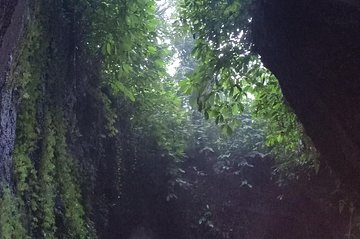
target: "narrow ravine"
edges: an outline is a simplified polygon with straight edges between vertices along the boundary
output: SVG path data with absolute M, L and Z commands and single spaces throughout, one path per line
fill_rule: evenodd
M 287 0 L 158 0 L 0 0 L 0 239 L 50 239 L 54 238 L 145 239 L 319 239 L 360 238 L 358 182 L 358 112 L 359 40 L 360 13 L 357 1 L 322 0 L 318 2 Z

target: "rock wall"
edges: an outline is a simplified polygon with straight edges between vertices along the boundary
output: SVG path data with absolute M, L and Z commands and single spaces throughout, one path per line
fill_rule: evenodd
M 25 32 L 25 27 L 29 19 L 29 10 L 27 0 L 1 0 L 0 5 L 0 58 L 0 181 L 10 182 L 12 162 L 12 156 L 15 138 L 16 118 L 16 112 L 17 94 L 13 82 L 15 71 L 15 67 L 18 50 Z
M 321 0 L 317 1 L 303 0 L 273 0 L 271 1 L 262 1 L 259 5 L 258 12 L 254 19 L 253 31 L 254 35 L 255 51 L 260 54 L 264 63 L 278 78 L 283 92 L 288 102 L 292 107 L 320 152 L 323 162 L 327 162 L 331 167 L 344 181 L 353 186 L 360 186 L 360 87 L 360 9 L 358 1 Z

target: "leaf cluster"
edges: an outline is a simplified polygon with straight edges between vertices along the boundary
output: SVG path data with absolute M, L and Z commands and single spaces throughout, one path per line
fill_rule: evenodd
M 204 115 L 206 119 L 211 118 L 228 133 L 232 133 L 239 121 L 237 116 L 247 108 L 251 109 L 250 113 L 254 120 L 259 120 L 266 123 L 266 141 L 268 146 L 272 148 L 272 152 L 279 158 L 280 162 L 286 162 L 287 169 L 300 165 L 306 165 L 312 167 L 317 156 L 314 148 L 311 143 L 306 137 L 298 120 L 283 98 L 277 79 L 262 65 L 260 57 L 252 52 L 251 28 L 252 14 L 255 10 L 255 1 L 230 1 L 216 0 L 212 1 L 192 0 L 183 0 L 180 5 L 181 13 L 181 21 L 185 30 L 193 35 L 195 42 L 192 53 L 197 61 L 196 69 L 180 84 L 183 91 L 190 95 L 190 105 L 197 107 Z

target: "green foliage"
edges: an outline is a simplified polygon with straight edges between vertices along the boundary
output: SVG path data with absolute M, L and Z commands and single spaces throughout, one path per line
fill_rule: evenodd
M 134 113 L 133 120 L 133 124 L 135 131 L 155 138 L 158 143 L 165 149 L 178 155 L 182 154 L 185 145 L 186 131 L 186 126 L 188 126 L 186 119 L 186 114 L 184 110 L 181 106 L 181 98 L 174 94 L 176 91 L 176 86 L 172 83 L 168 81 L 163 81 L 165 82 L 152 83 L 152 89 L 144 90 L 141 96 L 141 104 L 137 104 L 136 106 L 138 110 Z
M 252 1 L 210 1 L 184 1 L 184 6 L 189 9 L 183 19 L 186 26 L 196 34 L 196 45 L 193 52 L 199 62 L 198 67 L 188 81 L 174 82 L 166 73 L 166 62 L 171 56 L 167 42 L 163 37 L 165 22 L 156 15 L 156 5 L 154 0 L 143 1 L 83 0 L 77 3 L 66 1 L 48 1 L 42 22 L 37 21 L 30 27 L 21 58 L 18 85 L 21 97 L 14 163 L 16 194 L 19 198 L 19 208 L 24 215 L 22 221 L 31 236 L 39 238 L 90 238 L 84 204 L 79 181 L 80 161 L 85 161 L 94 168 L 93 178 L 115 176 L 108 187 L 116 191 L 109 193 L 99 189 L 99 207 L 109 212 L 113 206 L 119 207 L 118 201 L 112 193 L 120 196 L 125 187 L 131 188 L 133 176 L 141 170 L 149 174 L 143 166 L 166 160 L 161 169 L 166 180 L 182 154 L 189 138 L 195 135 L 194 144 L 202 144 L 211 138 L 211 147 L 217 147 L 225 154 L 237 150 L 246 155 L 252 150 L 263 150 L 263 123 L 271 113 L 275 120 L 286 118 L 286 125 L 270 124 L 266 128 L 268 146 L 275 147 L 292 139 L 288 151 L 300 148 L 298 142 L 300 135 L 295 118 L 289 109 L 283 106 L 278 86 L 273 83 L 273 77 L 264 69 L 259 60 L 249 52 L 250 44 L 239 40 L 249 37 L 247 30 L 249 24 L 247 10 Z M 193 106 L 197 105 L 207 118 L 214 118 L 225 134 L 234 134 L 231 139 L 226 139 L 210 125 L 203 127 L 204 122 L 196 122 L 183 107 L 183 99 L 175 92 L 179 85 L 187 93 L 191 93 L 190 101 Z M 76 100 L 83 94 L 95 98 L 95 107 L 101 115 L 94 116 L 98 121 L 89 123 L 84 130 L 96 129 L 89 139 L 82 139 L 77 120 L 81 118 L 87 109 Z M 62 38 L 60 32 L 73 27 L 78 30 L 74 42 L 67 42 L 69 35 Z M 247 109 L 254 107 L 258 120 L 250 119 Z M 95 159 L 77 158 L 95 151 L 99 157 Z M 85 56 L 93 59 L 84 59 L 77 55 L 84 47 L 87 51 Z M 269 111 L 264 105 L 273 103 L 276 111 Z M 93 72 L 87 73 L 80 72 L 85 64 Z M 89 78 L 96 82 L 90 91 Z M 96 184 L 99 188 L 107 181 L 100 178 L 102 182 Z M 74 44 L 74 52 L 67 51 Z M 93 65 L 99 64 L 99 68 L 91 69 Z M 237 122 L 239 118 L 242 122 L 241 128 Z M 51 28 L 57 24 L 60 30 Z M 59 14 L 52 19 L 51 13 Z M 111 205 L 102 205 L 110 202 L 115 202 Z M 269 84 L 260 83 L 265 79 Z M 131 199 L 131 194 L 123 196 Z M 71 57 L 76 60 L 68 62 Z M 248 100 L 253 96 L 256 100 Z
M 192 106 L 198 105 L 200 111 L 204 112 L 206 118 L 214 118 L 218 124 L 227 125 L 233 120 L 233 116 L 244 109 L 244 101 L 248 96 L 248 89 L 253 85 L 256 80 L 253 76 L 255 70 L 259 67 L 260 63 L 250 52 L 249 31 L 250 23 L 249 19 L 250 15 L 249 10 L 250 10 L 252 1 L 226 1 L 218 0 L 209 2 L 207 1 L 197 1 L 185 0 L 181 2 L 181 19 L 185 29 L 192 33 L 196 40 L 192 52 L 193 56 L 197 59 L 197 66 L 189 79 L 186 90 L 191 93 L 190 102 Z
M 39 196 L 40 214 L 41 236 L 44 238 L 55 238 L 56 227 L 55 224 L 55 203 L 56 183 L 54 179 L 55 175 L 55 152 L 56 144 L 55 129 L 53 124 L 53 120 L 49 111 L 45 116 L 45 135 L 43 141 L 42 149 L 42 153 L 39 172 L 39 181 L 40 189 Z
M 285 102 L 276 78 L 270 73 L 264 70 L 260 76 L 262 82 L 253 86 L 252 94 L 254 94 L 255 98 L 252 104 L 254 115 L 257 119 L 261 119 L 265 122 L 266 142 L 268 146 L 272 148 L 273 154 L 277 157 L 279 165 L 276 169 L 289 176 L 299 168 L 314 168 L 318 171 L 318 155 L 310 140 L 306 135 L 301 125 L 297 120 L 296 116 Z
M 215 0 L 210 2 L 202 0 L 198 1 L 184 0 L 181 4 L 181 21 L 186 30 L 194 34 L 195 44 L 192 53 L 197 61 L 197 65 L 193 73 L 180 84 L 182 91 L 191 95 L 189 101 L 193 107 L 197 107 L 204 115 L 206 119 L 212 118 L 222 127 L 224 132 L 231 134 L 237 123 L 239 114 L 243 112 L 247 105 L 251 105 L 251 114 L 254 119 L 266 123 L 266 141 L 268 146 L 272 148 L 272 153 L 277 157 L 284 168 L 295 167 L 302 165 L 312 166 L 317 157 L 315 150 L 310 141 L 306 137 L 295 115 L 286 104 L 282 95 L 276 78 L 263 66 L 259 57 L 251 52 L 251 15 L 255 8 L 254 1 L 229 1 Z
M 17 83 L 21 93 L 20 100 L 21 102 L 18 116 L 16 136 L 16 142 L 14 156 L 14 167 L 16 184 L 18 194 L 23 198 L 29 190 L 29 182 L 35 180 L 36 175 L 34 166 L 29 156 L 36 148 L 39 130 L 36 120 L 37 109 L 36 105 L 40 96 L 39 91 L 42 76 L 42 72 L 45 66 L 46 60 L 46 42 L 43 37 L 41 25 L 37 18 L 29 25 L 27 37 L 24 42 L 19 61 L 18 72 L 18 79 Z
M 21 222 L 27 230 L 28 235 L 34 236 L 35 230 L 38 226 L 39 204 L 39 184 L 38 173 L 33 161 L 32 156 L 38 148 L 38 144 L 40 129 L 36 119 L 37 115 L 37 105 L 41 96 L 40 85 L 43 78 L 43 71 L 47 61 L 46 56 L 47 42 L 44 37 L 41 23 L 38 18 L 39 11 L 37 3 L 36 5 L 35 16 L 28 28 L 26 37 L 23 44 L 20 55 L 17 73 L 18 74 L 16 83 L 20 91 L 20 103 L 17 120 L 15 148 L 14 151 L 14 179 L 16 187 L 16 196 L 18 200 L 19 206 L 22 213 Z
M 180 100 L 176 95 L 174 85 L 167 81 L 164 59 L 169 57 L 167 46 L 159 43 L 157 26 L 161 21 L 156 16 L 155 1 L 84 1 L 74 4 L 60 1 L 60 2 L 45 2 L 36 4 L 36 12 L 23 46 L 19 64 L 17 86 L 20 92 L 20 103 L 14 157 L 14 177 L 21 215 L 19 223 L 23 225 L 31 237 L 38 238 L 90 238 L 89 231 L 77 176 L 79 168 L 78 161 L 68 149 L 67 140 L 68 133 L 75 133 L 68 124 L 70 120 L 64 112 L 68 113 L 63 96 L 68 89 L 64 80 L 75 65 L 67 64 L 67 38 L 62 38 L 52 26 L 56 25 L 65 30 L 70 19 L 68 15 L 73 7 L 75 13 L 80 13 L 80 9 L 84 9 L 84 13 L 76 23 L 84 22 L 83 46 L 88 49 L 91 57 L 101 59 L 100 86 L 94 93 L 105 119 L 108 136 L 119 136 L 119 120 L 131 123 L 131 129 L 144 140 L 148 137 L 148 141 L 155 141 L 162 149 L 181 154 L 184 147 L 183 127 L 184 115 Z M 121 170 L 122 165 L 120 161 L 117 165 Z M 121 183 L 121 174 L 116 182 Z M 121 159 L 120 154 L 114 157 Z
M 122 105 L 127 105 L 128 113 L 134 129 L 140 134 L 146 134 L 150 137 L 156 138 L 157 142 L 165 148 L 179 154 L 183 150 L 182 124 L 185 116 L 181 106 L 180 98 L 176 95 L 175 86 L 169 82 L 165 69 L 166 65 L 164 60 L 169 59 L 169 50 L 161 37 L 163 29 L 159 25 L 166 26 L 156 14 L 156 1 L 125 1 L 117 2 L 108 0 L 97 4 L 92 2 L 93 7 L 97 7 L 97 11 L 89 13 L 93 20 L 87 38 L 89 43 L 88 48 L 93 55 L 99 56 L 103 59 L 102 70 L 103 93 L 100 94 L 104 107 L 104 112 L 107 122 L 107 129 L 109 136 L 114 136 L 119 132 L 116 127 L 120 108 L 124 109 Z M 122 94 L 126 100 L 120 99 Z
M 0 209 L 1 207 L 0 216 L 0 239 L 26 238 L 26 231 L 22 224 L 21 219 L 21 212 L 19 204 L 17 199 L 8 187 L 3 187 L 2 194 L 0 200 Z
M 55 117 L 52 104 L 61 104 L 55 101 L 56 95 L 45 95 L 55 91 L 47 88 L 57 81 L 58 77 L 63 77 L 64 71 L 60 71 L 58 67 L 58 74 L 48 74 L 49 68 L 59 62 L 51 62 L 59 58 L 52 59 L 48 51 L 59 51 L 56 46 L 49 44 L 49 38 L 50 33 L 48 27 L 49 21 L 47 21 L 42 8 L 46 6 L 37 1 L 35 5 L 33 18 L 27 30 L 27 34 L 22 47 L 18 65 L 16 86 L 20 92 L 20 103 L 17 124 L 14 157 L 14 179 L 16 187 L 16 196 L 21 214 L 20 222 L 32 238 L 56 238 L 63 234 L 70 238 L 88 238 L 87 231 L 85 227 L 85 217 L 80 198 L 80 189 L 75 179 L 75 165 L 66 152 L 65 131 L 61 120 Z M 57 223 L 55 219 L 59 213 L 64 215 L 67 232 L 57 232 Z M 60 193 L 63 201 L 64 208 L 60 208 L 54 202 Z M 57 91 L 63 91 L 59 87 Z
M 65 128 L 62 115 L 58 113 L 56 117 L 56 121 L 54 123 L 56 126 L 56 134 L 55 138 L 56 142 L 56 147 L 54 152 L 56 172 L 56 177 L 59 185 L 61 198 L 64 209 L 63 215 L 65 223 L 65 227 L 68 233 L 63 232 L 60 234 L 65 234 L 67 238 L 89 238 L 87 229 L 85 223 L 85 216 L 83 207 L 81 203 L 81 198 L 79 185 L 76 182 L 75 174 L 74 170 L 76 167 L 75 160 L 67 152 L 65 134 Z
M 103 61 L 102 68 L 104 84 L 109 86 L 114 94 L 121 93 L 131 101 L 135 101 L 136 95 L 143 83 L 152 80 L 154 75 L 158 76 L 165 73 L 160 71 L 158 66 L 162 66 L 163 62 L 160 60 L 152 62 L 151 58 L 158 53 L 158 48 L 155 41 L 156 37 L 156 28 L 158 21 L 155 16 L 155 1 L 128 1 L 124 0 L 119 2 L 109 0 L 100 2 L 96 5 L 97 9 L 91 17 L 93 19 L 91 28 L 91 33 L 88 38 L 90 50 L 96 55 L 102 55 Z

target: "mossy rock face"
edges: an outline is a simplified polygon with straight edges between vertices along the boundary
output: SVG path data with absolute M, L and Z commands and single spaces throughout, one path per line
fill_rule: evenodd
M 26 238 L 26 230 L 21 221 L 21 210 L 19 210 L 19 202 L 8 187 L 3 185 L 3 189 L 2 194 L 0 198 L 0 206 L 1 210 L 0 219 L 0 239 L 21 238 Z
M 32 19 L 23 32 L 23 40 L 12 46 L 17 51 L 13 66 L 11 65 L 7 80 L 0 91 L 1 101 L 1 127 L 5 127 L 0 136 L 0 146 L 2 161 L 0 176 L 3 182 L 1 204 L 2 212 L 0 219 L 1 238 L 26 238 L 26 236 L 33 238 L 89 238 L 89 230 L 80 190 L 80 185 L 77 179 L 77 160 L 68 149 L 67 136 L 74 128 L 69 126 L 75 116 L 64 113 L 68 108 L 62 96 L 69 92 L 64 80 L 71 83 L 73 79 L 67 76 L 72 73 L 67 70 L 73 67 L 73 62 L 68 59 L 72 57 L 69 41 L 73 22 L 63 21 L 67 17 L 63 8 L 68 7 L 74 7 L 64 2 L 64 5 L 48 4 L 38 1 L 26 12 L 19 12 L 19 4 L 15 5 L 8 4 L 4 7 L 13 6 L 12 13 L 15 17 L 20 13 L 20 17 Z M 7 39 L 5 34 L 2 39 L 4 45 Z M 52 12 L 51 21 L 47 12 Z M 14 230 L 23 236 L 14 235 Z M 60 30 L 55 29 L 54 26 L 59 26 Z M 72 91 L 71 96 L 76 97 Z M 63 34 L 58 33 L 63 30 Z
M 2 21 L 0 29 L 0 105 L 1 103 L 0 117 L 0 179 L 8 184 L 11 183 L 12 165 L 12 156 L 15 138 L 16 116 L 16 107 L 18 99 L 18 95 L 14 83 L 16 76 L 16 65 L 22 38 L 25 34 L 25 30 L 28 20 L 25 16 L 28 9 L 26 1 L 21 1 L 17 3 L 16 1 L 6 1 L 2 3 L 0 17 Z

